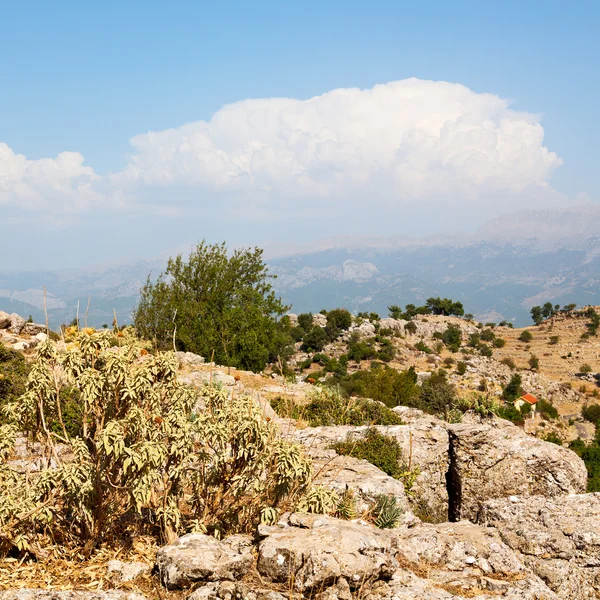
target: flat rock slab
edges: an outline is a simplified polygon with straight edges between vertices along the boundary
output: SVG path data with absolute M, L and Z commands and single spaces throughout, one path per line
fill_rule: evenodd
M 246 536 L 237 535 L 228 537 L 221 541 L 207 535 L 199 534 L 189 534 L 181 537 L 172 544 L 158 550 L 156 562 L 161 581 L 169 589 L 178 589 L 187 587 L 198 581 L 220 581 L 225 580 L 234 581 L 244 576 L 254 562 L 251 539 Z
M 363 582 L 372 579 L 390 577 L 398 566 L 394 556 L 395 537 L 390 530 L 381 530 L 369 525 L 341 520 L 321 515 L 295 513 L 290 516 L 287 525 L 261 528 L 261 533 L 267 537 L 259 545 L 258 571 L 272 581 L 292 586 L 298 591 L 320 590 L 335 583 L 339 578 L 345 578 L 351 587 L 358 589 Z

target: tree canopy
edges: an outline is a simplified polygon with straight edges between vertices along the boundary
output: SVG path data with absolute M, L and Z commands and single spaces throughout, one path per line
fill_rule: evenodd
M 275 294 L 269 280 L 274 277 L 269 275 L 260 249 L 238 249 L 229 254 L 225 244 L 208 244 L 203 241 L 192 250 L 187 261 L 180 255 L 169 260 L 165 270 L 154 283 L 149 277 L 141 292 L 139 304 L 134 315 L 134 322 L 139 334 L 155 341 L 159 348 L 170 348 L 197 353 L 208 358 L 212 356 L 217 363 L 258 371 L 285 353 L 290 340 L 288 319 L 280 319 L 288 309 Z

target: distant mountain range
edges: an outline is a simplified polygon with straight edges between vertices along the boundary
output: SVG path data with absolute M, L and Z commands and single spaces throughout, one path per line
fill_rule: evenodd
M 590 205 L 559 210 L 525 211 L 504 216 L 489 222 L 473 235 L 440 237 L 427 239 L 390 238 L 336 238 L 288 250 L 279 248 L 267 254 L 271 272 L 278 276 L 273 285 L 295 313 L 344 306 L 353 311 L 373 311 L 385 315 L 390 304 L 421 303 L 430 296 L 445 296 L 462 301 L 467 311 L 484 321 L 507 319 L 520 326 L 529 323 L 529 307 L 548 301 L 555 303 L 600 304 L 600 205 Z M 141 261 L 76 270 L 0 273 L 0 310 L 32 316 L 35 321 L 44 322 L 43 287 L 47 286 L 47 306 L 51 327 L 70 321 L 76 314 L 78 301 L 80 317 L 84 315 L 89 297 L 88 325 L 112 324 L 114 309 L 120 322 L 130 322 L 140 289 L 150 272 L 155 277 L 164 267 L 164 260 Z

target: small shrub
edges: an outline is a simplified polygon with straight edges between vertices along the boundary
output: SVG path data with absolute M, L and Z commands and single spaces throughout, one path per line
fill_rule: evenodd
M 463 361 L 459 361 L 457 364 L 457 373 L 462 376 L 463 375 L 466 373 L 467 367 L 467 363 Z
M 423 352 L 427 354 L 432 354 L 432 349 L 427 346 L 423 341 L 420 341 L 416 343 L 414 347 L 419 351 Z
M 327 336 L 323 328 L 315 325 L 303 338 L 303 342 L 302 349 L 307 352 L 314 351 L 321 351 L 324 347 L 327 342 Z
M 502 338 L 496 337 L 493 341 L 492 345 L 496 348 L 503 348 L 506 344 L 506 340 Z
M 518 339 L 523 342 L 527 343 L 532 341 L 533 337 L 532 333 L 528 330 L 525 330 L 520 334 Z
M 503 399 L 509 402 L 513 402 L 523 394 L 521 387 L 522 381 L 522 377 L 518 374 L 514 374 L 508 383 L 504 388 L 502 394 L 502 399 Z
M 536 407 L 539 414 L 545 419 L 558 419 L 559 415 L 558 410 L 554 407 L 552 403 L 542 399 L 538 403 Z
M 531 370 L 539 370 L 540 362 L 538 357 L 532 354 L 529 359 L 529 365 Z
M 593 404 L 582 407 L 582 415 L 584 419 L 597 425 L 600 423 L 600 404 Z
M 414 335 L 415 334 L 417 330 L 417 326 L 414 322 L 410 321 L 405 325 L 405 331 L 412 335 Z
M 386 406 L 371 399 L 356 398 L 344 399 L 337 390 L 325 389 L 319 389 L 312 394 L 310 402 L 305 405 L 299 405 L 289 399 L 280 397 L 271 401 L 272 406 L 279 416 L 284 417 L 304 420 L 312 427 L 324 426 L 347 425 L 361 426 L 366 425 L 396 425 L 404 423 L 399 415 Z
M 480 354 L 485 357 L 492 357 L 493 355 L 493 351 L 491 347 L 486 345 L 481 345 L 480 350 Z
M 561 446 L 563 445 L 563 441 L 561 437 L 557 434 L 554 432 L 550 432 L 543 437 L 544 441 L 552 443 Z
M 505 365 L 514 370 L 516 367 L 516 365 L 513 359 L 509 357 L 504 357 L 500 362 Z
M 588 374 L 592 372 L 592 368 L 590 364 L 585 363 L 580 366 L 580 372 L 584 374 Z
M 490 329 L 484 329 L 481 333 L 479 338 L 483 341 L 489 342 L 493 341 L 496 337 L 495 333 Z
M 560 339 L 558 335 L 554 335 L 549 338 L 549 345 L 556 345 L 559 343 L 559 339 Z
M 348 455 L 360 459 L 366 460 L 390 476 L 399 479 L 403 471 L 402 462 L 403 456 L 401 446 L 395 438 L 382 434 L 377 429 L 371 428 L 366 431 L 364 436 L 360 438 L 351 437 L 342 442 L 337 443 L 332 446 L 335 451 L 341 455 Z
M 298 315 L 298 325 L 305 333 L 311 330 L 313 326 L 313 317 L 312 313 L 303 313 Z

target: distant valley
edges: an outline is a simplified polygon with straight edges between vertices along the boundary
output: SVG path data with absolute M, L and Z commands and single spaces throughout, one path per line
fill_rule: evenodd
M 484 321 L 510 320 L 517 325 L 529 324 L 529 307 L 548 301 L 559 304 L 575 302 L 579 305 L 600 304 L 600 207 L 592 205 L 581 208 L 516 213 L 491 221 L 473 235 L 430 239 L 357 238 L 324 241 L 312 249 L 307 246 L 287 256 L 284 251 L 267 259 L 271 272 L 277 276 L 273 286 L 295 313 L 343 306 L 354 312 L 373 311 L 385 315 L 390 304 L 422 303 L 429 296 L 446 296 L 462 301 L 467 311 Z M 78 302 L 80 318 L 85 314 L 89 297 L 88 325 L 112 324 L 114 309 L 120 322 L 130 322 L 140 289 L 149 274 L 158 275 L 166 263 L 161 260 L 147 260 L 84 269 L 31 272 L 0 272 L 0 310 L 32 316 L 36 322 L 45 322 L 43 286 L 47 288 L 47 308 L 51 327 L 70 321 L 76 315 Z

